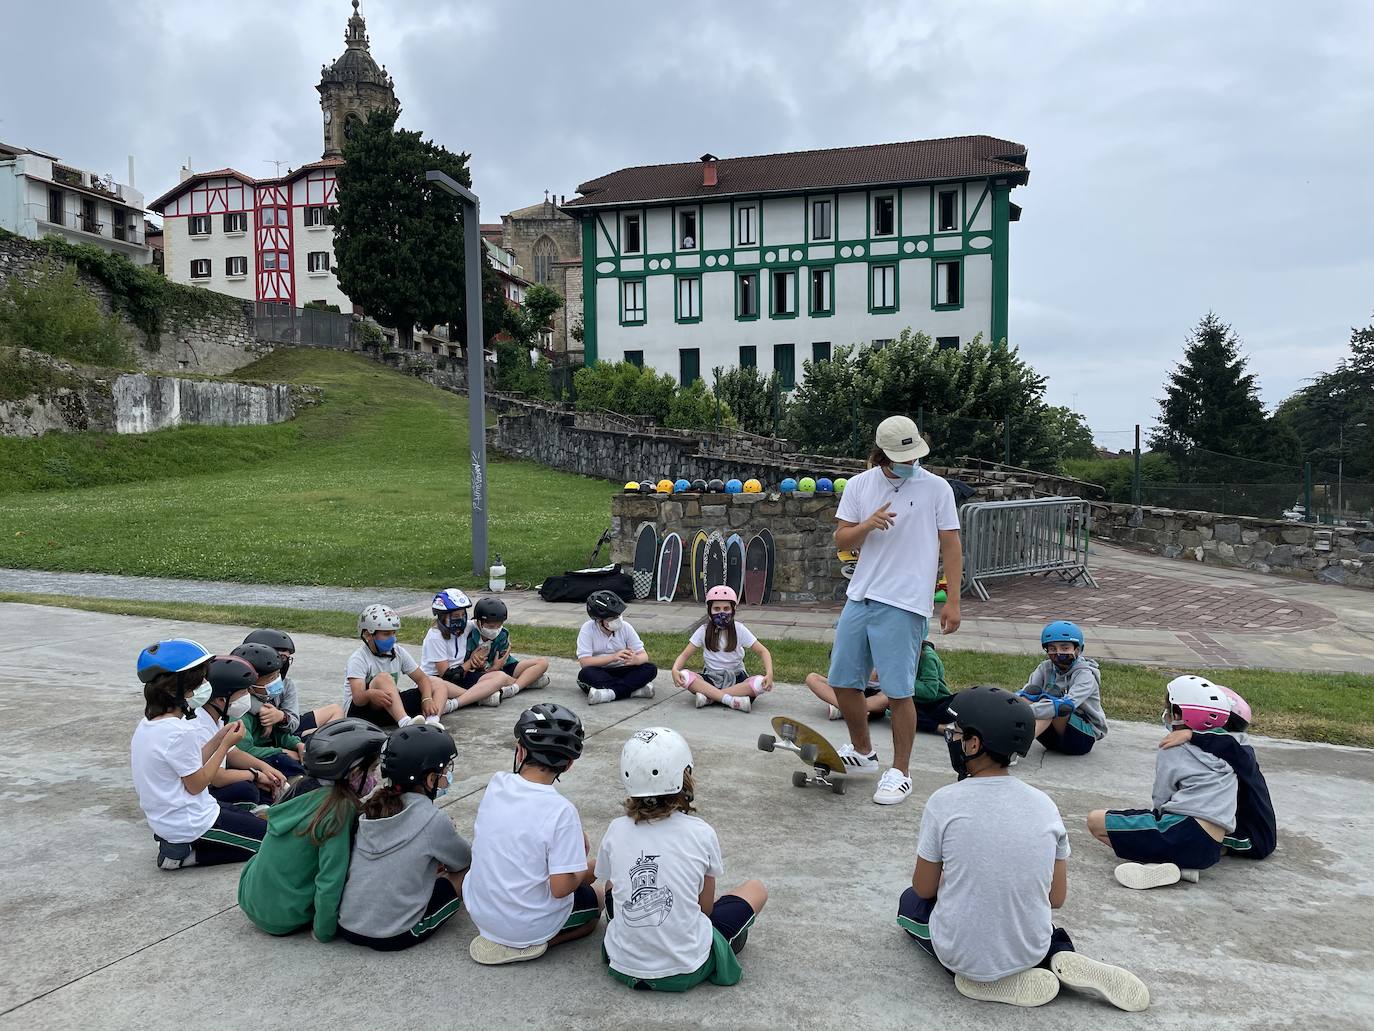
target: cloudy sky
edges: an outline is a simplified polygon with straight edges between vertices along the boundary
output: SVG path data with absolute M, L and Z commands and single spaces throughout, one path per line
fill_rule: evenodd
M 1050 381 L 1050 400 L 1082 410 L 1102 442 L 1124 446 L 1131 424 L 1151 422 L 1163 381 L 1192 325 L 1210 308 L 1232 323 L 1246 345 L 1267 402 L 1273 405 L 1344 353 L 1349 326 L 1368 324 L 1374 311 L 1374 192 L 1367 183 L 1374 159 L 1374 4 L 1309 0 L 1305 3 L 1021 0 L 832 3 L 541 3 L 504 0 L 364 0 L 374 56 L 395 76 L 405 126 L 423 130 L 451 149 L 469 151 L 485 220 L 621 166 L 693 159 L 706 150 L 725 156 L 980 133 L 1028 145 L 1031 182 L 1012 196 L 1025 210 L 1012 232 L 1010 337 Z M 210 4 L 180 0 L 68 1 L 56 21 L 50 4 L 0 0 L 9 43 L 0 95 L 0 139 L 56 153 L 75 164 L 125 178 L 128 154 L 136 157 L 138 186 L 151 198 L 173 184 L 188 156 L 197 170 L 230 165 L 257 176 L 319 157 L 318 68 L 341 53 L 348 0 L 237 0 Z

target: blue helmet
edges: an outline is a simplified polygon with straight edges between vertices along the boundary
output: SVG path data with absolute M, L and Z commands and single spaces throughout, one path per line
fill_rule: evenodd
M 441 591 L 434 596 L 431 607 L 434 613 L 455 611 L 470 608 L 472 603 L 465 593 L 456 588 L 449 588 Z
M 790 477 L 783 479 L 780 485 L 780 490 L 783 492 L 794 492 L 798 489 L 797 479 Z
M 816 492 L 821 493 L 832 493 L 834 490 L 834 485 L 832 480 L 826 477 L 822 477 L 816 481 Z
M 691 489 L 691 482 L 684 478 L 680 478 L 674 482 L 674 493 L 680 493 L 685 492 Z
M 1072 642 L 1082 651 L 1085 647 L 1085 640 L 1083 632 L 1075 623 L 1061 620 L 1052 622 L 1045 626 L 1041 634 L 1041 643 L 1042 649 L 1053 642 Z
M 725 489 L 728 494 L 738 494 L 742 492 L 743 488 L 742 482 L 736 478 L 732 478 L 726 482 Z
M 171 639 L 153 644 L 142 651 L 137 659 L 137 676 L 145 685 L 161 674 L 185 672 L 207 662 L 213 657 L 204 647 L 193 641 L 185 639 Z

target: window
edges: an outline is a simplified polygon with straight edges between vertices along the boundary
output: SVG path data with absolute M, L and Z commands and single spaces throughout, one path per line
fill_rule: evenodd
M 957 336 L 940 336 L 936 338 L 937 347 L 940 349 L 958 349 L 960 344 L 960 338 Z
M 775 318 L 785 318 L 794 317 L 797 313 L 796 293 L 797 273 L 793 270 L 776 270 L 771 273 L 772 283 L 770 315 Z
M 624 351 L 624 361 L 638 368 L 643 368 L 644 360 L 644 352 L 641 350 Z
M 211 274 L 211 260 L 207 258 L 205 259 L 196 259 L 190 262 L 190 274 L 192 279 L 208 279 Z
M 64 224 L 64 195 L 63 191 L 51 188 L 48 192 L 48 222 L 59 225 Z
M 812 201 L 812 217 L 811 236 L 814 241 L 828 240 L 832 238 L 832 204 L 830 199 Z
M 304 224 L 308 227 L 322 227 L 329 224 L 329 212 L 327 206 L 310 206 L 305 209 L 305 220 Z
M 227 277 L 243 277 L 247 275 L 247 258 L 242 256 L 230 257 L 225 259 L 225 273 Z
M 758 273 L 740 273 L 737 278 L 737 296 L 736 319 L 756 319 L 759 315 Z
M 245 212 L 234 212 L 224 214 L 223 219 L 223 231 L 227 234 L 245 233 L 247 230 L 247 218 Z
M 699 379 L 700 353 L 698 348 L 684 348 L 679 350 L 680 386 L 687 387 Z
M 697 277 L 682 277 L 677 280 L 677 293 L 676 322 L 699 322 L 701 318 L 701 279 Z
M 876 352 L 881 350 L 893 342 L 893 338 L 881 338 L 872 340 L 872 350 Z
M 679 212 L 679 249 L 696 249 L 698 243 L 697 222 L 697 212 L 693 210 Z
M 288 209 L 281 207 L 264 207 L 259 210 L 259 220 L 261 226 L 287 226 L 289 222 Z
M 535 244 L 533 251 L 535 283 L 548 283 L 552 281 L 553 275 L 553 264 L 557 257 L 557 251 L 556 246 L 550 237 L 543 235 Z
M 645 300 L 645 281 L 641 279 L 628 279 L 621 282 L 621 324 L 642 324 L 646 321 Z
M 810 272 L 810 305 L 809 312 L 813 316 L 833 314 L 832 299 L 833 270 L 829 268 L 813 268 Z
M 893 235 L 895 231 L 895 198 L 892 194 L 873 198 L 873 236 Z
M 211 217 L 208 215 L 196 215 L 189 218 L 189 234 L 192 236 L 203 236 L 211 234 Z
M 757 347 L 754 345 L 742 345 L 739 349 L 739 368 L 757 368 Z
M 897 306 L 897 265 L 875 265 L 870 267 L 870 312 L 896 311 Z
M 829 361 L 831 357 L 831 344 L 827 341 L 813 342 L 812 347 L 812 360 L 813 364 Z
M 738 207 L 736 214 L 737 225 L 736 246 L 753 245 L 757 243 L 757 208 L 752 205 Z
M 309 252 L 307 256 L 307 271 L 311 273 L 327 273 L 330 268 L 330 257 L 329 252 L 323 251 Z
M 83 198 L 81 202 L 82 208 L 82 228 L 85 232 L 98 234 L 104 226 L 98 220 L 98 210 L 95 200 Z
M 936 262 L 934 266 L 935 278 L 935 293 L 934 308 L 956 308 L 962 306 L 961 278 L 961 265 L 959 261 Z
M 774 370 L 778 373 L 782 388 L 788 390 L 792 389 L 796 386 L 795 373 L 795 344 L 789 344 L 774 345 Z
M 946 190 L 938 192 L 938 231 L 948 231 L 957 229 L 957 216 L 958 194 L 957 190 Z
M 264 251 L 261 258 L 263 271 L 290 271 L 290 261 L 289 252 L 283 251 Z
M 622 254 L 638 254 L 642 251 L 641 228 L 640 215 L 625 215 L 623 221 L 623 239 Z

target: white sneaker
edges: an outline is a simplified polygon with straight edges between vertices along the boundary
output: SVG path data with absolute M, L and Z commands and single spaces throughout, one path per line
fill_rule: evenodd
M 1149 990 L 1137 976 L 1123 968 L 1107 964 L 1071 951 L 1055 953 L 1050 962 L 1050 969 L 1064 986 L 1101 999 L 1121 1010 L 1132 1012 L 1144 1011 L 1149 1006 Z
M 442 722 L 440 716 L 435 715 L 427 717 L 424 722 L 429 725 L 439 726 L 442 727 Z
M 694 695 L 695 701 L 695 708 L 699 709 L 707 707 L 713 704 L 711 699 L 704 695 L 698 693 Z
M 1025 1007 L 1041 1006 L 1053 1000 L 1059 992 L 1059 979 L 1050 971 L 1038 967 L 1016 973 L 991 982 L 974 981 L 962 975 L 955 975 L 955 988 L 962 995 L 973 1000 L 996 1002 Z
M 735 710 L 747 713 L 751 711 L 751 699 L 746 696 L 725 695 L 725 701 L 727 706 Z
M 590 688 L 587 693 L 588 704 L 595 705 L 616 700 L 615 691 L 605 688 Z
M 459 703 L 457 699 L 453 698 L 449 698 L 445 703 L 442 710 L 443 714 L 449 714 L 456 711 L 459 707 Z
M 894 768 L 889 768 L 881 777 L 873 797 L 874 802 L 881 805 L 891 805 L 903 802 L 909 795 L 913 786 L 910 778 Z
M 876 751 L 864 757 L 854 749 L 852 745 L 847 743 L 838 750 L 838 754 L 843 762 L 845 774 L 860 774 L 877 773 L 880 769 Z
M 1199 883 L 1200 879 L 1200 871 L 1193 869 L 1180 869 L 1180 880 L 1195 884 Z
M 534 683 L 530 685 L 530 689 L 544 689 L 550 686 L 550 677 L 546 674 L 539 677 Z
M 416 724 L 423 722 L 423 717 L 415 717 L 405 716 L 398 720 L 396 725 L 398 729 L 404 728 Z
M 499 690 L 482 699 L 478 704 L 482 706 L 494 707 L 500 705 L 503 699 L 503 692 Z
M 653 684 L 649 684 L 633 691 L 630 696 L 634 698 L 653 698 L 655 693 Z
M 521 949 L 516 949 L 490 940 L 480 935 L 472 940 L 469 951 L 472 959 L 480 964 L 487 965 L 498 965 L 533 960 L 543 955 L 547 950 L 547 942 Z
M 836 721 L 842 718 L 841 710 L 836 705 L 827 705 L 828 713 L 827 718 L 831 721 Z
M 503 701 L 519 693 L 522 689 L 520 685 L 516 683 L 503 685 L 499 692 L 501 700 Z
M 1176 884 L 1182 879 L 1180 868 L 1174 863 L 1152 864 L 1132 863 L 1119 864 L 1113 872 L 1117 881 L 1124 886 L 1136 890 L 1144 890 Z

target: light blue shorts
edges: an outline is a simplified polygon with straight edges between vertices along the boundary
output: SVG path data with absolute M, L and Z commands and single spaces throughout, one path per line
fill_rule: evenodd
M 868 683 L 870 670 L 877 668 L 882 691 L 891 698 L 908 698 L 913 697 L 915 678 L 921 643 L 928 630 L 928 618 L 881 602 L 848 600 L 836 627 L 828 679 L 832 688 L 863 689 Z

